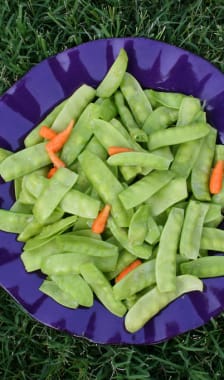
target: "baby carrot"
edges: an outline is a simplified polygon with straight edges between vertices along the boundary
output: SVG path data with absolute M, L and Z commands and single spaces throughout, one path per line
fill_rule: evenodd
M 65 164 L 53 151 L 49 150 L 47 151 L 50 158 L 55 168 L 56 167 L 57 169 L 61 167 L 65 167 L 66 166 Z
M 219 160 L 215 165 L 215 166 L 212 171 L 210 178 L 209 185 L 210 193 L 213 194 L 217 194 L 221 191 L 222 187 L 223 171 L 223 160 Z
M 73 119 L 72 119 L 64 130 L 56 134 L 56 136 L 51 139 L 46 145 L 46 149 L 49 150 L 53 151 L 55 153 L 59 151 L 64 145 L 68 139 L 70 135 L 75 122 L 74 121 Z
M 133 150 L 134 149 L 123 147 L 116 146 L 112 146 L 108 148 L 108 153 L 110 156 L 116 154 L 126 152 L 132 152 Z
M 49 171 L 47 175 L 47 179 L 48 177 L 49 179 L 54 175 L 57 170 L 58 169 L 54 166 L 55 167 L 52 167 Z
M 50 140 L 56 136 L 57 134 L 57 132 L 56 132 L 50 128 L 45 125 L 42 125 L 39 132 L 40 136 L 48 140 Z
M 115 279 L 115 283 L 119 282 L 122 278 L 124 278 L 127 274 L 133 270 L 138 266 L 143 263 L 142 262 L 140 259 L 136 259 L 135 261 L 130 264 L 130 265 L 123 269 L 120 273 Z
M 110 213 L 111 207 L 109 204 L 106 204 L 102 210 L 100 211 L 98 215 L 94 221 L 92 225 L 92 232 L 99 234 L 104 232 L 108 218 Z

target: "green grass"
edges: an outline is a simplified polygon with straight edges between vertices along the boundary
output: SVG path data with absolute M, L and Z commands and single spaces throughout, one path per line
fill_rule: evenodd
M 1 27 L 0 46 L 1 55 L 0 66 L 0 93 L 2 93 L 36 64 L 46 57 L 83 42 L 104 37 L 143 36 L 164 41 L 182 47 L 207 59 L 224 72 L 223 48 L 224 36 L 224 7 L 222 0 L 198 0 L 192 1 L 156 0 L 152 1 L 122 0 L 101 1 L 77 0 L 29 0 L 25 1 L 7 0 L 0 0 L 0 23 Z M 30 318 L 4 291 L 0 289 L 0 379 L 5 380 L 28 380 L 32 379 L 43 380 L 92 380 L 161 379 L 166 380 L 175 379 L 198 380 L 223 379 L 224 364 L 224 315 L 220 315 L 205 326 L 164 343 L 153 346 L 104 346 L 91 343 L 84 339 L 72 337 L 44 326 Z

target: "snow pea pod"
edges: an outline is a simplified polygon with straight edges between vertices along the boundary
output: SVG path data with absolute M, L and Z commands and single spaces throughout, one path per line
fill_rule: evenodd
M 94 135 L 86 146 L 86 150 L 88 150 L 96 155 L 104 161 L 105 161 L 108 155 L 107 151 L 106 150 L 100 142 Z
M 125 210 L 118 197 L 118 194 L 123 190 L 123 186 L 121 184 L 102 160 L 98 157 L 89 151 L 86 150 L 80 154 L 79 159 L 82 168 L 90 182 L 93 186 L 104 202 L 110 204 L 112 207 L 111 213 L 116 219 L 118 224 L 123 227 L 128 227 L 132 213 Z
M 201 237 L 205 218 L 209 208 L 209 205 L 198 201 L 190 200 L 190 201 L 187 207 L 181 236 L 180 243 L 180 254 L 190 259 L 196 259 L 199 254 Z
M 184 219 L 184 210 L 173 207 L 170 212 L 167 220 L 160 237 L 159 246 L 156 258 L 155 268 L 156 282 L 159 292 L 174 292 L 176 288 L 176 256 L 178 249 L 181 232 L 182 227 Z
M 120 86 L 121 91 L 125 98 L 137 123 L 140 127 L 142 127 L 145 121 L 148 116 L 152 111 L 152 109 L 151 105 L 140 84 L 135 77 L 130 74 L 131 73 L 126 72 L 124 75 L 122 82 Z
M 57 207 L 62 199 L 65 195 L 72 187 L 75 183 L 77 179 L 77 174 L 66 168 L 59 168 L 53 177 L 49 180 L 47 184 L 36 201 L 33 208 L 33 213 L 37 220 L 41 223 L 45 221 Z
M 67 274 L 63 275 L 53 275 L 51 278 L 58 286 L 62 291 L 69 295 L 76 300 L 78 304 L 87 307 L 91 307 L 93 304 L 93 293 L 91 289 L 87 283 L 80 275 L 76 274 Z
M 36 198 L 38 198 L 39 197 L 41 193 L 48 184 L 48 179 L 43 176 L 38 174 L 39 173 L 33 172 L 35 173 L 32 173 L 27 176 L 26 177 L 24 183 L 25 188 Z
M 133 295 L 149 286 L 156 284 L 155 268 L 155 264 L 156 260 L 154 259 L 143 263 L 134 269 L 130 272 L 123 278 L 113 286 L 113 291 L 114 295 L 117 300 L 123 300 Z
M 210 128 L 206 123 L 192 123 L 192 124 L 185 126 L 181 128 L 173 127 L 163 130 L 159 130 L 150 134 L 149 138 L 148 145 L 149 150 L 153 150 L 160 147 L 179 144 L 189 141 L 196 140 L 205 136 L 209 134 Z
M 147 232 L 145 237 L 145 241 L 148 243 L 153 245 L 154 244 L 158 242 L 161 234 L 160 226 L 158 226 L 156 222 L 152 216 L 150 214 L 148 218 L 147 228 Z
M 165 292 L 161 293 L 157 287 L 155 287 L 140 298 L 127 313 L 125 317 L 125 327 L 130 333 L 134 333 L 140 329 L 152 318 L 161 310 L 167 306 L 171 302 L 179 297 L 185 293 L 193 291 L 203 291 L 203 284 L 201 280 L 194 276 L 190 275 L 181 275 L 176 277 L 176 290 L 172 292 Z
M 217 132 L 218 131 L 211 127 L 208 135 L 204 137 L 197 160 L 192 170 L 191 179 L 191 187 L 194 197 L 199 200 L 204 201 L 209 201 L 211 198 L 209 190 L 209 182 L 210 174 L 214 157 L 215 147 Z
M 22 203 L 18 200 L 16 200 L 13 204 L 9 210 L 17 213 L 30 214 L 32 214 L 32 209 L 33 205 L 28 204 L 24 204 Z
M 22 185 L 23 179 L 25 177 L 17 177 L 14 181 L 14 189 L 15 199 L 18 200 L 22 189 Z
M 215 204 L 211 203 L 210 202 L 208 211 L 205 217 L 204 224 L 207 227 L 216 227 L 221 223 L 223 219 L 222 210 L 222 206 L 218 204 Z
M 83 229 L 81 230 L 74 230 L 75 234 L 75 235 L 80 236 L 85 236 L 91 238 L 93 238 L 98 240 L 102 240 L 102 239 L 101 235 L 93 232 L 92 231 L 91 229 Z M 116 243 L 114 242 L 112 242 L 107 240 L 107 242 L 114 244 Z
M 180 264 L 180 270 L 182 274 L 189 274 L 194 275 L 200 278 L 208 278 L 220 276 L 224 276 L 224 256 L 208 256 L 204 257 L 201 257 L 195 260 L 187 262 Z
M 136 257 L 128 251 L 124 249 L 122 249 L 120 253 L 119 251 L 119 254 L 115 269 L 114 270 L 109 272 L 106 274 L 108 279 L 111 280 L 115 278 L 121 271 L 134 261 L 136 260 Z
M 137 206 L 145 201 L 158 191 L 169 182 L 170 182 L 173 177 L 173 173 L 169 171 L 156 171 L 156 170 L 141 179 L 137 181 L 133 184 L 119 193 L 119 197 L 122 203 L 127 210 Z
M 71 120 L 72 119 L 77 120 L 81 114 L 82 112 L 87 106 L 94 98 L 96 94 L 96 90 L 90 86 L 85 84 L 83 84 L 68 98 L 63 107 L 55 119 L 52 125 L 52 129 L 56 131 L 57 132 L 62 131 L 68 124 Z
M 147 94 L 148 98 L 152 99 L 152 100 L 157 106 L 160 105 L 179 110 L 181 103 L 183 99 L 186 95 L 180 93 L 174 92 L 156 91 L 158 90 L 149 89 Z
M 59 205 L 60 208 L 65 212 L 86 218 L 90 218 L 95 219 L 98 214 L 100 207 L 100 201 L 91 197 L 90 196 L 80 192 L 80 191 L 71 189 L 65 196 L 64 196 Z
M 21 255 L 21 259 L 27 272 L 31 272 L 42 268 L 41 267 L 42 262 L 45 258 L 58 253 L 58 247 L 54 238 L 51 241 L 44 244 L 39 248 L 29 251 L 23 250 L 22 254 Z
M 10 181 L 15 179 L 15 178 L 23 176 L 49 164 L 50 163 L 50 159 L 46 151 L 45 146 L 46 143 L 41 143 L 36 145 L 23 149 L 13 154 L 8 156 L 0 165 L 0 174 L 5 181 Z
M 128 57 L 126 51 L 122 48 L 121 48 L 118 55 L 110 68 L 106 74 L 106 75 L 97 88 L 96 92 L 96 96 L 104 98 L 109 98 L 118 88 L 119 87 L 127 68 L 128 62 Z
M 207 227 L 202 228 L 202 232 L 200 246 L 201 249 L 224 252 L 224 231 L 220 229 Z
M 96 102 L 94 103 L 99 104 L 100 108 L 99 113 L 99 118 L 100 118 L 106 121 L 110 121 L 112 119 L 116 117 L 118 112 L 113 100 L 111 99 L 113 98 L 109 98 L 101 99 L 103 98 L 98 98 Z
M 77 300 L 70 295 L 70 294 L 65 292 L 61 290 L 57 284 L 53 281 L 49 280 L 44 280 L 40 287 L 39 286 L 39 290 L 47 295 L 53 299 L 59 304 L 69 308 L 75 309 L 79 306 Z
M 178 115 L 176 126 L 183 126 L 188 125 L 194 122 L 195 118 L 201 110 L 201 104 L 199 99 L 192 96 L 184 96 L 182 100 L 179 110 Z
M 149 206 L 147 205 L 140 205 L 135 212 L 132 217 L 130 223 L 128 231 L 128 239 L 132 245 L 139 245 L 143 243 L 145 239 L 147 231 L 148 226 Z
M 72 131 L 67 141 L 64 145 L 61 154 L 61 158 L 68 166 L 72 164 L 76 159 L 81 151 L 85 148 L 86 145 L 89 141 L 93 134 L 93 129 L 91 128 L 92 120 L 99 117 L 100 111 L 100 106 L 95 103 L 90 103 L 84 110 Z
M 171 170 L 178 176 L 185 177 L 183 178 L 188 178 L 196 162 L 200 152 L 201 147 L 203 143 L 203 138 L 195 140 L 184 143 L 183 143 L 178 147 L 176 152 L 175 157 L 171 165 Z
M 143 130 L 149 135 L 149 134 L 158 130 L 167 128 L 170 125 L 174 124 L 177 120 L 178 114 L 177 110 L 163 106 L 161 106 L 152 111 L 145 121 L 143 126 Z
M 7 232 L 14 233 L 21 233 L 26 226 L 33 218 L 32 214 L 26 214 L 0 209 L 0 230 Z
M 157 154 L 145 152 L 126 152 L 122 153 L 119 153 L 110 157 L 107 159 L 107 163 L 112 166 L 136 166 L 147 167 L 152 169 L 161 170 L 167 170 L 169 167 L 171 161 L 164 156 Z
M 88 263 L 81 265 L 80 270 L 82 275 L 87 282 L 93 290 L 97 297 L 108 310 L 112 313 L 120 317 L 124 315 L 126 311 L 126 307 L 124 305 L 121 301 L 117 301 L 114 297 L 113 290 L 111 284 L 99 269 L 92 263 Z
M 42 230 L 38 236 L 39 239 L 48 239 L 49 237 L 56 236 L 64 232 L 74 225 L 77 220 L 77 216 L 68 216 L 66 217 L 56 221 L 55 222 L 45 226 Z

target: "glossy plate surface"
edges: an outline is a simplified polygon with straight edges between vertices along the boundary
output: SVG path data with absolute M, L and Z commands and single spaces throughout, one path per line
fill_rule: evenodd
M 157 41 L 141 38 L 119 38 L 93 41 L 65 51 L 42 62 L 36 66 L 30 71 L 0 98 L 0 147 L 17 150 L 23 146 L 23 140 L 26 135 L 54 106 L 67 97 L 83 83 L 96 87 L 102 79 L 117 55 L 121 47 L 125 48 L 129 57 L 128 71 L 134 75 L 144 87 L 170 91 L 175 91 L 191 94 L 206 102 L 206 108 L 209 122 L 218 129 L 220 142 L 224 142 L 224 125 L 223 121 L 224 105 L 224 75 L 211 64 L 201 58 L 179 48 Z M 202 294 L 195 292 L 181 297 L 162 311 L 137 333 L 131 334 L 125 331 L 123 320 L 111 314 L 96 300 L 93 307 L 89 309 L 70 310 L 59 305 L 51 299 L 40 292 L 38 288 L 43 280 L 43 276 L 39 273 L 26 273 L 20 258 L 22 244 L 16 241 L 16 235 L 0 232 L 0 285 L 31 315 L 37 320 L 51 327 L 68 332 L 73 335 L 85 337 L 95 342 L 113 344 L 150 344 L 162 341 L 203 325 L 212 317 L 217 315 L 224 310 L 224 277 L 204 280 L 205 290 Z M 0 178 L 0 207 L 8 209 L 14 201 L 13 188 L 11 183 L 4 183 Z

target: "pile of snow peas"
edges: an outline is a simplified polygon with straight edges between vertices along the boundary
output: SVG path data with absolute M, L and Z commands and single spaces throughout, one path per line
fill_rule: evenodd
M 136 332 L 171 302 L 186 293 L 193 291 L 203 292 L 203 278 L 224 276 L 224 256 L 213 254 L 217 251 L 224 252 L 224 231 L 218 228 L 223 219 L 224 191 L 222 175 L 218 177 L 218 191 L 213 192 L 210 187 L 211 177 L 217 164 L 224 161 L 224 146 L 217 143 L 217 131 L 207 122 L 206 113 L 200 100 L 192 96 L 178 93 L 144 89 L 136 78 L 128 72 L 128 55 L 123 48 L 97 88 L 84 84 L 54 109 L 26 136 L 23 148 L 16 153 L 0 148 L 0 174 L 4 181 L 14 181 L 15 201 L 9 210 L 0 209 L 0 229 L 9 233 L 16 233 L 18 241 L 24 243 L 21 259 L 27 272 L 40 271 L 46 275 L 40 287 L 41 291 L 67 308 L 92 307 L 95 297 L 113 314 L 123 318 L 126 330 L 131 333 Z M 41 126 L 46 126 L 56 133 L 63 131 L 71 120 L 75 120 L 75 124 L 68 139 L 57 154 L 64 166 L 58 167 L 51 179 L 46 176 L 52 164 L 47 149 L 47 140 L 40 135 Z M 109 216 L 101 233 L 94 232 L 92 225 L 105 205 L 109 205 Z

